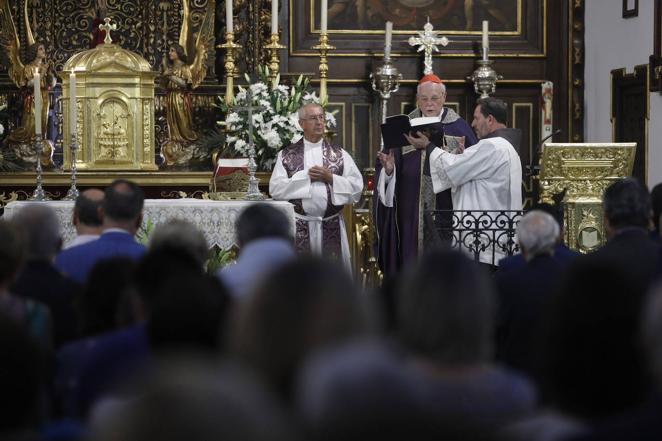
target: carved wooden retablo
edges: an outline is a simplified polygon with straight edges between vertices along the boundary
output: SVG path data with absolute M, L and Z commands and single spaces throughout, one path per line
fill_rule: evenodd
M 632 175 L 636 143 L 548 143 L 543 146 L 540 173 L 540 202 L 552 203 L 554 195 L 567 191 L 563 200 L 564 208 L 564 240 L 569 247 L 584 253 L 594 250 L 605 242 L 602 205 L 602 198 L 605 188 L 615 180 Z

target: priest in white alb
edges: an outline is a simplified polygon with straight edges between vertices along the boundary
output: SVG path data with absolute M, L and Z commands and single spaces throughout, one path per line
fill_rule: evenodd
M 310 252 L 341 261 L 350 269 L 350 251 L 342 211 L 343 205 L 354 203 L 360 199 L 363 188 L 363 178 L 351 156 L 342 148 L 332 145 L 323 138 L 325 127 L 325 113 L 323 108 L 317 104 L 311 103 L 303 106 L 298 110 L 299 123 L 303 130 L 303 138 L 297 142 L 282 149 L 278 154 L 268 189 L 272 197 L 277 200 L 288 200 L 295 205 L 296 227 L 295 245 L 298 251 Z
M 478 99 L 471 126 L 480 139 L 478 143 L 460 154 L 450 153 L 436 146 L 424 135 L 419 132 L 406 135 L 409 142 L 418 149 L 425 149 L 430 162 L 424 165 L 429 168 L 434 192 L 437 193 L 450 188 L 452 192 L 452 200 L 454 210 L 522 210 L 522 172 L 520 159 L 517 150 L 520 144 L 521 134 L 519 130 L 507 128 L 507 106 L 505 102 L 495 98 Z M 493 264 L 491 253 L 481 253 L 480 258 L 482 262 Z M 495 253 L 495 260 L 500 257 L 502 253 L 497 249 Z

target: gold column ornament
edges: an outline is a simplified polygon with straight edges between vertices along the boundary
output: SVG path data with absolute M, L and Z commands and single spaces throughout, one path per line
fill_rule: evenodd
M 243 46 L 234 43 L 234 32 L 226 32 L 226 42 L 223 44 L 216 47 L 226 49 L 225 67 L 226 73 L 226 89 L 225 102 L 227 106 L 232 106 L 234 100 L 233 85 L 233 80 L 238 77 L 238 72 L 234 60 L 235 51 Z
M 269 71 L 269 77 L 274 85 L 277 77 L 280 71 L 279 65 L 279 61 L 278 50 L 286 48 L 286 46 L 279 44 L 279 33 L 272 33 L 269 44 L 264 47 L 269 50 L 270 54 Z
M 336 49 L 337 48 L 328 44 L 328 34 L 325 32 L 321 32 L 318 45 L 313 46 L 313 49 L 319 50 L 320 54 L 320 62 L 319 66 L 320 78 L 320 104 L 325 108 L 328 101 L 327 87 L 328 65 L 327 55 L 328 51 Z

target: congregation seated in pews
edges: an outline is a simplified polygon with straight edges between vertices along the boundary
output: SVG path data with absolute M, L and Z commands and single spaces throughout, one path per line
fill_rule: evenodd
M 522 255 L 493 273 L 461 252 L 447 249 L 432 250 L 373 290 L 362 289 L 341 262 L 294 252 L 294 239 L 286 218 L 275 207 L 261 203 L 249 206 L 236 220 L 240 246 L 236 265 L 210 271 L 206 265 L 209 245 L 202 231 L 188 221 L 174 220 L 158 225 L 146 247 L 133 237 L 143 208 L 140 188 L 127 181 L 115 182 L 101 195 L 84 193 L 73 217 L 82 235 L 101 236 L 59 252 L 60 232 L 48 204 L 32 204 L 10 220 L 0 220 L 0 405 L 0 440 L 99 440 L 206 439 L 285 440 L 307 439 L 590 440 L 660 439 L 662 428 L 659 417 L 662 380 L 662 300 L 658 201 L 636 179 L 617 180 L 605 191 L 603 205 L 609 239 L 605 245 L 587 256 L 560 250 L 560 226 L 548 206 L 525 213 L 517 230 Z M 87 204 L 101 207 L 96 221 L 79 210 Z

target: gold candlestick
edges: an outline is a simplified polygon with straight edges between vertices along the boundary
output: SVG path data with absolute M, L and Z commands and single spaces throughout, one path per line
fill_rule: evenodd
M 225 101 L 226 105 L 231 106 L 234 100 L 233 85 L 233 80 L 238 77 L 237 67 L 234 61 L 234 51 L 242 47 L 241 45 L 234 43 L 234 32 L 226 32 L 226 42 L 223 44 L 216 47 L 226 49 L 225 69 L 226 73 L 226 90 Z
M 328 100 L 327 89 L 328 65 L 327 54 L 329 50 L 337 49 L 335 47 L 328 44 L 328 34 L 324 32 L 320 34 L 319 44 L 312 47 L 320 51 L 320 63 L 319 67 L 320 77 L 320 102 L 322 106 L 326 106 Z
M 276 87 L 275 81 L 279 73 L 279 61 L 278 50 L 286 48 L 286 46 L 279 44 L 279 33 L 271 33 L 270 43 L 264 47 L 269 50 L 270 54 L 269 71 L 269 78 Z

